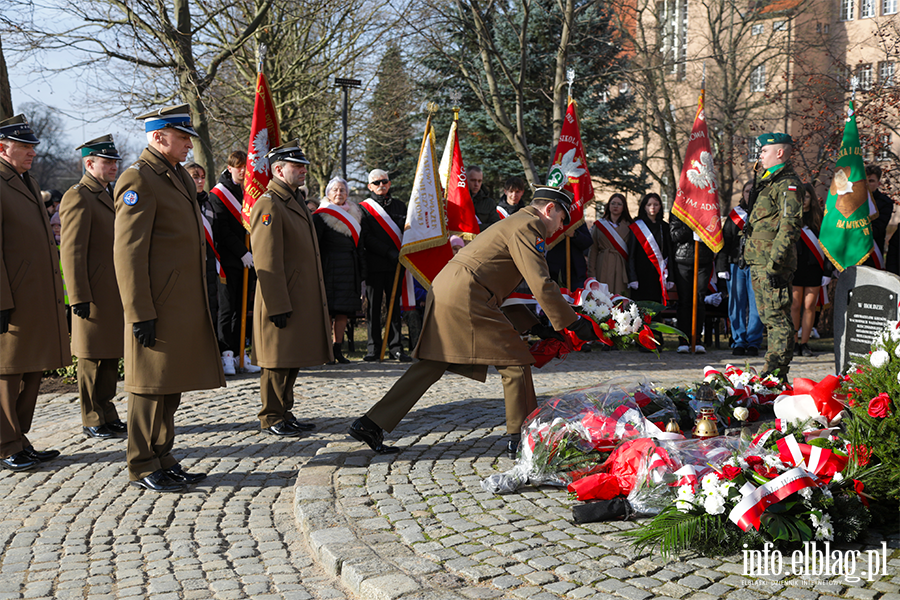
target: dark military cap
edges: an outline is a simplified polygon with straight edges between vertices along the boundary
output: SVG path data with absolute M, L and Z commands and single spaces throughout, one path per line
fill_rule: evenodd
M 136 120 L 143 120 L 145 124 L 145 132 L 150 132 L 166 128 L 172 128 L 187 133 L 192 136 L 198 137 L 197 132 L 193 128 L 191 121 L 191 116 L 188 104 L 183 104 L 175 106 L 159 109 L 137 117 Z
M 533 193 L 532 200 L 542 199 L 554 202 L 564 209 L 566 215 L 564 219 L 564 225 L 568 225 L 571 219 L 570 214 L 571 204 L 573 199 L 570 193 L 562 189 L 550 186 L 540 186 L 532 185 Z
M 35 145 L 40 143 L 30 126 L 24 114 L 20 114 L 13 117 L 0 121 L 0 139 L 7 139 Z
M 296 140 L 286 143 L 278 147 L 271 149 L 266 156 L 271 164 L 282 161 L 297 163 L 306 165 L 310 164 L 300 147 L 300 142 L 298 138 Z
M 115 160 L 122 160 L 114 144 L 113 138 L 111 134 L 106 135 L 89 141 L 76 148 L 76 150 L 81 150 L 82 158 L 90 156 L 95 156 L 107 158 Z
M 767 133 L 757 137 L 757 142 L 760 148 L 772 144 L 784 144 L 793 145 L 793 140 L 791 136 L 787 134 L 778 132 L 780 133 Z

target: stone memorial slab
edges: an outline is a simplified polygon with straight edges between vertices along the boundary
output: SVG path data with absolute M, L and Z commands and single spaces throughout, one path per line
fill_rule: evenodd
M 841 374 L 848 364 L 868 354 L 875 339 L 887 326 L 898 319 L 898 302 L 900 302 L 900 277 L 888 272 L 868 267 L 853 266 L 843 271 L 838 278 L 835 296 L 834 319 L 834 345 L 836 373 Z

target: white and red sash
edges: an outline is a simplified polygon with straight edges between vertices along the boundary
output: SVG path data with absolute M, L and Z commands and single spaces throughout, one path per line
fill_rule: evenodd
M 410 311 L 416 309 L 416 302 L 414 280 L 411 270 L 406 269 L 404 280 L 402 285 L 400 306 L 403 311 Z
M 360 204 L 360 207 L 371 215 L 379 224 L 390 237 L 398 250 L 400 250 L 402 245 L 402 233 L 400 229 L 387 213 L 381 205 L 371 199 L 367 199 Z
M 881 249 L 879 248 L 877 243 L 873 239 L 873 251 L 871 256 L 876 268 L 883 270 L 884 268 L 884 261 Z
M 509 213 L 504 209 L 502 207 L 498 206 L 496 210 L 501 220 L 506 218 L 509 217 Z
M 205 237 L 208 248 L 212 249 L 215 260 L 216 271 L 217 271 L 219 278 L 222 283 L 226 283 L 226 278 L 224 270 L 220 262 L 220 256 L 216 249 L 213 241 L 211 225 L 205 216 L 201 214 L 202 221 L 205 233 Z
M 319 207 L 313 214 L 322 214 L 331 216 L 335 218 L 345 225 L 349 230 L 355 245 L 358 246 L 361 229 L 360 223 L 350 214 L 338 206 L 330 203 L 326 203 Z
M 743 230 L 746 224 L 747 218 L 748 216 L 746 210 L 745 210 L 739 206 L 735 206 L 729 214 L 729 218 L 736 224 L 739 230 Z
M 663 257 L 660 247 L 647 226 L 642 220 L 637 220 L 628 227 L 633 233 L 659 274 L 660 280 L 663 304 L 668 305 L 668 295 L 666 286 L 668 275 L 666 261 Z
M 627 245 L 618 232 L 615 226 L 609 221 L 605 219 L 600 219 L 595 222 L 599 229 L 604 235 L 616 251 L 627 261 L 628 255 Z
M 825 261 L 825 256 L 817 237 L 808 227 L 803 227 L 801 231 L 801 238 L 807 247 L 817 259 L 820 268 L 824 269 Z M 820 287 L 819 296 L 817 300 L 817 306 L 825 306 L 828 302 L 824 287 Z
M 211 191 L 225 206 L 238 221 L 243 224 L 241 213 L 242 209 L 242 202 L 235 198 L 233 194 L 222 183 L 218 183 Z
M 757 530 L 759 529 L 761 516 L 768 507 L 805 488 L 818 487 L 817 483 L 809 471 L 801 467 L 795 467 L 758 488 L 747 482 L 740 490 L 744 497 L 732 510 L 728 518 L 746 532 L 751 527 Z

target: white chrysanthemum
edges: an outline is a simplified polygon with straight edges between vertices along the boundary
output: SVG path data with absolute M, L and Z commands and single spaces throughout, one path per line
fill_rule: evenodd
M 782 469 L 786 468 L 782 462 L 777 456 L 773 455 L 768 455 L 763 457 L 763 460 L 766 465 L 771 468 Z
M 611 313 L 609 308 L 605 305 L 600 305 L 597 310 L 597 314 L 600 320 L 604 320 L 608 319 Z
M 731 457 L 724 461 L 722 462 L 723 466 L 730 466 L 737 467 L 739 466 L 738 459 L 736 456 L 731 456 Z
M 895 356 L 899 358 L 900 358 L 900 344 L 898 344 L 895 349 L 894 352 Z
M 718 487 L 719 480 L 718 475 L 714 472 L 706 474 L 701 480 L 702 490 L 707 493 L 715 492 Z
M 723 480 L 719 485 L 717 492 L 725 498 L 727 498 L 730 491 L 737 486 L 731 481 Z
M 890 355 L 884 350 L 876 350 L 871 354 L 870 358 L 870 362 L 874 368 L 881 368 L 888 364 L 890 360 Z
M 582 304 L 582 309 L 592 315 L 596 312 L 599 307 L 598 303 L 589 297 L 587 299 L 583 299 Z
M 808 488 L 804 488 L 799 491 L 799 494 L 806 500 L 810 500 L 812 497 L 812 489 Z
M 704 509 L 710 514 L 716 515 L 724 513 L 725 509 L 725 498 L 718 494 L 710 494 L 704 498 Z
M 900 383 L 900 372 L 898 372 L 897 379 L 898 383 Z
M 695 496 L 692 484 L 685 485 L 679 486 L 677 493 L 677 498 L 680 500 L 692 501 Z
M 844 477 L 841 472 L 837 472 L 832 476 L 832 481 L 836 483 L 842 481 L 843 481 Z
M 676 500 L 675 505 L 677 510 L 681 512 L 686 513 L 690 511 L 694 506 L 690 502 L 682 500 Z
M 637 304 L 633 303 L 631 303 L 629 307 L 629 313 L 633 319 L 636 318 L 640 318 L 640 315 L 639 310 Z
M 900 329 L 896 325 L 892 325 L 889 330 L 891 338 L 894 342 L 900 342 Z
M 750 383 L 752 378 L 752 374 L 748 373 L 733 374 L 730 379 L 733 384 L 746 386 Z

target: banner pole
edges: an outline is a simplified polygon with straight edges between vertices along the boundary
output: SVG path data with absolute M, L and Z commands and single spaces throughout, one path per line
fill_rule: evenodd
M 382 345 L 379 356 L 379 361 L 383 361 L 386 351 L 393 310 L 399 278 L 401 266 L 399 262 L 398 262 L 391 292 L 390 299 L 383 337 Z
M 241 370 L 245 367 L 244 363 L 245 347 L 246 339 L 248 295 L 249 269 L 243 268 L 243 275 L 242 298 L 241 320 L 240 341 L 240 357 L 238 363 Z M 249 232 L 245 236 L 245 246 L 249 248 L 250 240 Z
M 571 292 L 573 291 L 572 287 L 571 270 L 571 238 L 567 235 L 565 239 L 566 245 L 566 277 L 567 289 Z
M 692 311 L 691 346 L 690 353 L 695 354 L 697 333 L 698 293 L 698 286 L 699 272 L 698 268 L 699 260 L 699 241 L 694 239 L 693 284 Z

